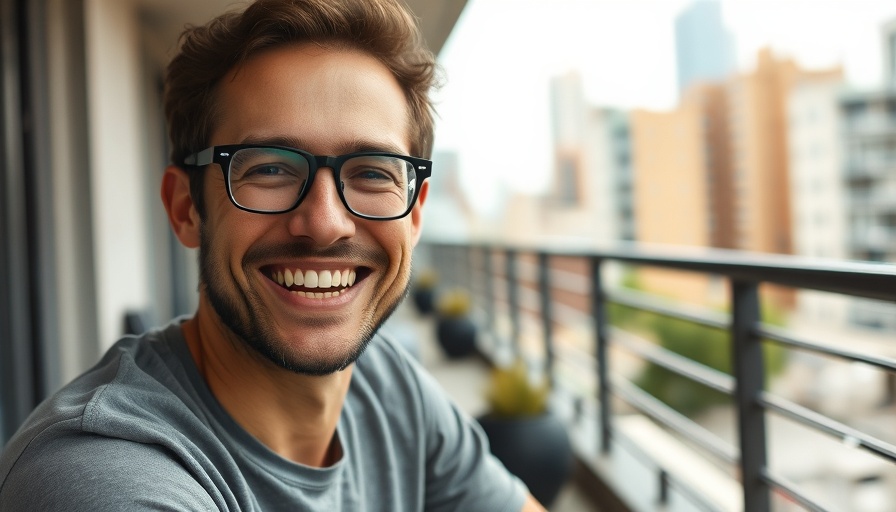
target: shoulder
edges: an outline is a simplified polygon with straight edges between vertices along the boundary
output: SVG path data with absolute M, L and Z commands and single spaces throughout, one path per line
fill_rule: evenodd
M 110 483 L 120 488 L 127 481 L 142 482 L 147 480 L 164 481 L 165 475 L 176 474 L 184 457 L 174 458 L 175 453 L 189 454 L 191 444 L 182 432 L 196 432 L 201 423 L 184 403 L 190 399 L 176 373 L 177 358 L 170 353 L 163 329 L 137 337 L 124 338 L 111 347 L 96 365 L 39 405 L 9 442 L 0 457 L 0 509 L 56 510 L 51 492 L 40 498 L 46 506 L 7 507 L 6 503 L 19 503 L 26 493 L 35 489 L 60 489 L 76 494 L 81 491 L 103 494 Z
M 186 377 L 182 375 L 181 363 L 171 349 L 167 338 L 171 328 L 162 330 L 152 331 L 139 337 L 125 337 L 112 346 L 97 364 L 48 398 L 35 409 L 13 438 L 7 450 L 21 446 L 46 431 L 59 431 L 62 425 L 72 431 L 80 431 L 114 437 L 114 431 L 119 430 L 125 434 L 134 430 L 132 424 L 146 422 L 166 423 L 170 412 L 185 409 L 184 401 L 190 399 Z
M 126 510 L 207 510 L 217 508 L 209 495 L 183 465 L 157 446 L 81 432 L 62 421 L 45 430 L 30 442 L 0 482 L 0 510 L 85 511 Z

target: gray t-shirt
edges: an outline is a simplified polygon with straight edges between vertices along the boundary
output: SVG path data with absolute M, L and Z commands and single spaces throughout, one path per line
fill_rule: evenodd
M 154 510 L 301 511 L 519 511 L 525 499 L 525 487 L 489 454 L 486 439 L 476 424 L 450 403 L 436 382 L 397 346 L 378 334 L 356 365 L 337 431 L 344 455 L 335 465 L 324 468 L 309 467 L 281 458 L 240 427 L 219 405 L 195 367 L 177 321 L 164 329 L 118 341 L 97 365 L 40 405 L 6 447 L 0 459 L 0 511 L 85 511 Z

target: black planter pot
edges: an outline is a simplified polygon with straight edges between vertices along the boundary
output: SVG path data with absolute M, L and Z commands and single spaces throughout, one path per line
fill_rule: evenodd
M 431 314 L 435 308 L 435 293 L 433 288 L 423 287 L 418 288 L 414 288 L 411 295 L 414 304 L 418 312 L 424 315 Z
M 471 319 L 465 316 L 459 317 L 446 317 L 442 316 L 437 319 L 436 328 L 436 336 L 439 343 L 446 355 L 450 358 L 459 358 L 467 356 L 473 353 L 475 349 L 476 329 Z
M 509 471 L 519 477 L 528 487 L 533 496 L 548 509 L 571 474 L 574 461 L 569 437 L 564 425 L 556 416 L 550 413 L 546 413 L 539 416 L 520 418 L 505 418 L 488 415 L 479 417 L 478 421 L 488 437 L 492 453 L 505 465 Z

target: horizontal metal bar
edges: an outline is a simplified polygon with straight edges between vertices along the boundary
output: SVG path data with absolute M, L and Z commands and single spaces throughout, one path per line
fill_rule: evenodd
M 722 393 L 730 395 L 734 392 L 735 380 L 731 376 L 682 356 L 656 344 L 650 343 L 635 335 L 618 328 L 611 328 L 611 340 L 615 346 L 620 346 L 664 368 Z
M 797 490 L 795 485 L 789 482 L 784 478 L 774 475 L 766 469 L 761 472 L 761 478 L 770 486 L 774 489 L 782 493 L 808 510 L 812 512 L 829 512 L 829 510 L 806 496 Z
M 739 457 L 735 449 L 717 436 L 676 411 L 650 394 L 631 384 L 625 379 L 613 376 L 612 381 L 612 392 L 634 407 L 663 425 L 673 430 L 720 460 L 730 464 L 737 464 Z
M 896 371 L 896 359 L 863 354 L 850 350 L 817 343 L 789 334 L 782 329 L 763 324 L 756 330 L 756 334 L 761 337 L 783 345 L 845 359 L 851 361 L 864 363 L 890 371 Z
M 591 291 L 588 280 L 586 275 L 566 270 L 552 268 L 550 271 L 551 280 L 553 288 L 575 294 L 584 295 L 589 295 Z
M 896 446 L 848 426 L 842 423 L 790 401 L 773 395 L 767 392 L 763 392 L 758 399 L 759 403 L 767 409 L 777 412 L 802 424 L 838 438 L 851 445 L 862 448 L 886 459 L 892 463 L 896 463 Z
M 666 316 L 680 319 L 723 330 L 730 329 L 730 315 L 711 311 L 705 308 L 676 304 L 647 294 L 619 289 L 615 289 L 606 293 L 607 301 Z
M 887 263 L 831 260 L 720 249 L 658 246 L 634 243 L 618 243 L 611 246 L 599 245 L 592 241 L 575 239 L 549 239 L 540 244 L 498 244 L 461 239 L 437 238 L 428 235 L 426 242 L 445 246 L 458 245 L 481 247 L 511 248 L 521 252 L 544 253 L 557 256 L 596 257 L 610 260 L 721 275 L 741 281 L 774 283 L 779 285 L 845 294 L 887 301 L 896 301 L 896 265 Z
M 553 305 L 554 309 L 554 320 L 558 323 L 565 326 L 586 325 L 592 325 L 593 323 L 591 316 L 587 313 L 573 307 L 555 301 Z
M 518 304 L 521 309 L 534 314 L 538 314 L 541 306 L 540 302 L 541 300 L 541 296 L 539 292 L 520 285 L 517 289 L 518 300 Z

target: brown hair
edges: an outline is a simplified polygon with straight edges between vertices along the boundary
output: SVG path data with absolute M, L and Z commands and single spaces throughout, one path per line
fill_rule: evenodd
M 173 164 L 182 165 L 186 155 L 205 149 L 216 120 L 216 87 L 220 80 L 233 68 L 263 50 L 295 42 L 311 42 L 356 48 L 377 57 L 393 74 L 405 93 L 411 120 L 410 148 L 413 156 L 430 158 L 433 140 L 433 111 L 428 92 L 435 84 L 436 65 L 432 53 L 426 48 L 414 19 L 398 0 L 257 0 L 241 12 L 224 13 L 204 26 L 188 27 L 181 36 L 180 51 L 169 64 L 165 79 L 164 105 L 172 147 L 170 157 Z M 200 214 L 204 214 L 201 173 L 191 173 L 190 187 L 194 202 Z

